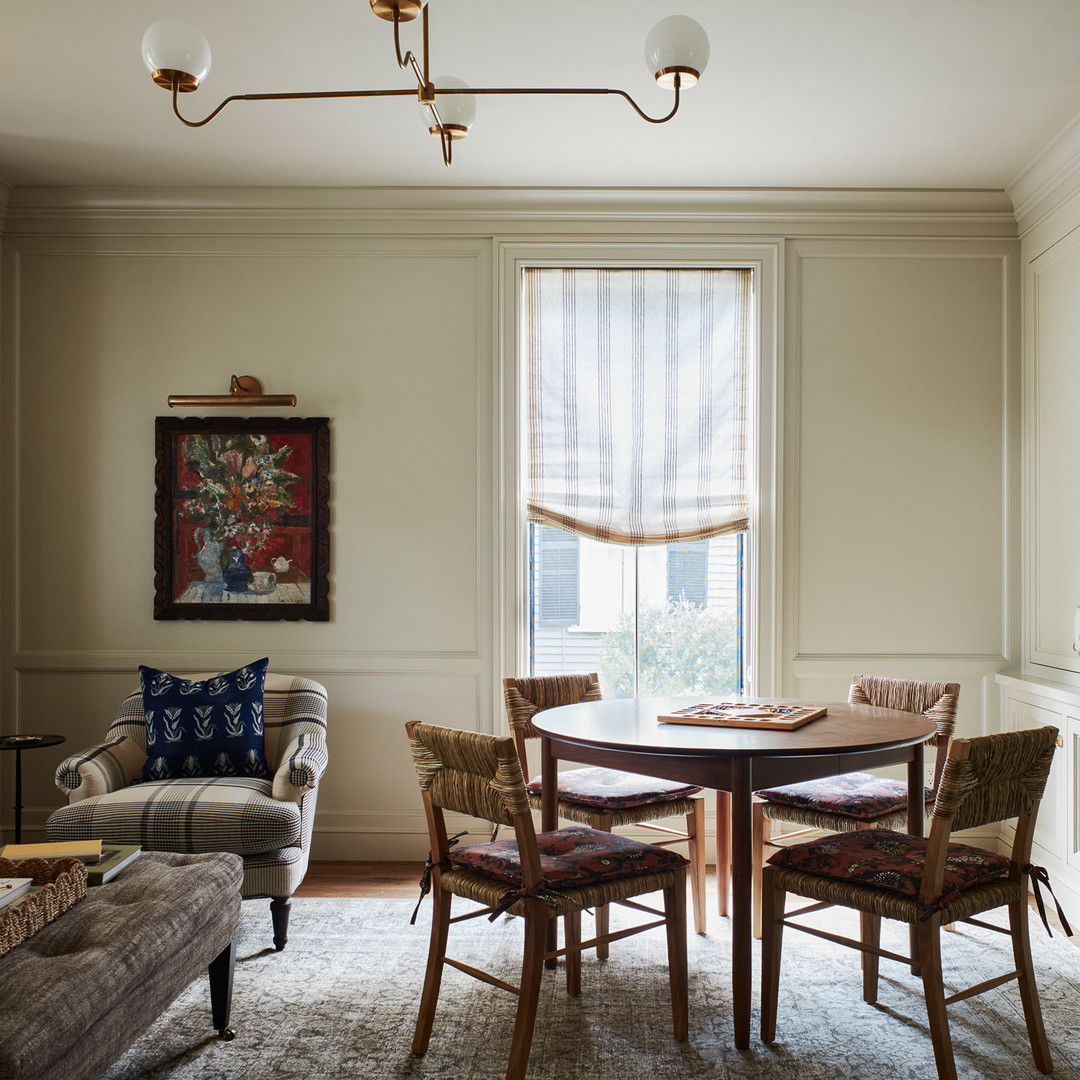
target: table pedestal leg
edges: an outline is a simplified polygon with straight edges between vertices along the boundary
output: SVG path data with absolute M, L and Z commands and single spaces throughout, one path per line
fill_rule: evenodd
M 731 883 L 732 993 L 734 1044 L 738 1050 L 748 1049 L 750 1042 L 750 999 L 752 979 L 752 854 L 751 846 L 752 812 L 750 765 L 749 758 L 734 757 L 731 761 Z

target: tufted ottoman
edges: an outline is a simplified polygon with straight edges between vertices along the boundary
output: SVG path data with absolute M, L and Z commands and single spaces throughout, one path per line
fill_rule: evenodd
M 86 898 L 0 959 L 0 1080 L 96 1080 L 161 1013 L 192 980 L 209 969 L 213 1025 L 227 1038 L 236 934 L 240 919 L 242 859 L 227 853 L 193 855 L 145 853 L 111 883 L 89 889 Z

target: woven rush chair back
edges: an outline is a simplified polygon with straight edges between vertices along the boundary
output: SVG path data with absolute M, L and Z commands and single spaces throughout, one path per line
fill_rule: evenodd
M 953 741 L 943 773 L 931 823 L 920 895 L 923 900 L 932 903 L 941 896 L 947 850 L 952 832 L 1016 818 L 1017 824 L 1011 857 L 1015 865 L 1010 880 L 1019 880 L 1021 869 L 1029 860 L 1036 813 L 1044 791 L 1056 746 L 1057 729 L 1051 726 Z
M 514 827 L 526 886 L 537 884 L 541 879 L 535 832 L 517 750 L 512 739 L 415 722 L 406 724 L 414 764 L 428 819 L 433 859 L 438 862 L 447 859 L 449 843 L 443 810 Z
M 526 740 L 540 737 L 540 733 L 531 720 L 538 712 L 557 707 L 602 699 L 597 673 L 578 673 L 528 677 L 510 677 L 503 680 L 505 706 L 510 730 L 516 744 L 523 771 L 528 771 L 525 747 Z
M 954 741 L 943 774 L 930 828 L 946 828 L 957 831 L 1013 818 L 1025 818 L 1032 815 L 1043 795 L 1056 746 L 1057 728 L 1048 726 Z
M 931 682 L 862 675 L 854 675 L 848 696 L 848 703 L 867 705 L 926 715 L 935 723 L 936 731 L 928 744 L 937 748 L 933 787 L 937 789 L 945 763 L 947 750 L 955 728 L 960 688 L 958 683 Z

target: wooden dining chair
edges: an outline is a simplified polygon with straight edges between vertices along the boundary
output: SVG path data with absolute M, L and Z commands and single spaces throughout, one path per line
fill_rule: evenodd
M 1036 1068 L 1046 1074 L 1052 1067 L 1033 970 L 1028 932 L 1027 873 L 1036 816 L 1056 746 L 1057 728 L 1045 727 L 953 741 L 943 770 L 928 839 L 883 829 L 836 834 L 775 852 L 764 871 L 761 1016 L 761 1039 L 771 1043 L 776 1033 L 783 928 L 801 929 L 863 952 L 863 999 L 870 1004 L 877 1001 L 878 961 L 882 957 L 920 968 L 932 1042 L 940 1080 L 956 1080 L 956 1071 L 946 1006 L 1016 979 Z M 965 922 L 1010 935 L 1015 970 L 946 996 L 942 976 L 940 935 L 943 924 Z M 1010 857 L 950 841 L 951 833 L 1009 819 L 1018 819 Z M 861 912 L 859 941 L 811 929 L 793 920 L 835 904 Z M 907 958 L 880 948 L 880 922 L 883 917 L 910 924 L 917 950 Z M 1000 906 L 1008 906 L 1008 929 L 972 917 Z M 784 913 L 788 892 L 817 901 L 796 911 Z M 797 987 L 785 999 L 798 1008 Z
M 428 959 L 412 1050 L 423 1055 L 430 1041 L 444 966 L 448 965 L 519 998 L 506 1074 L 507 1080 L 522 1080 L 526 1072 L 545 962 L 550 957 L 565 956 L 568 994 L 580 994 L 582 951 L 597 946 L 598 940 L 581 941 L 581 909 L 615 902 L 659 918 L 608 935 L 611 940 L 665 925 L 674 1038 L 684 1042 L 688 1037 L 686 909 L 686 858 L 668 849 L 578 825 L 536 835 L 517 750 L 512 739 L 412 722 L 406 724 L 431 839 L 431 886 L 434 902 Z M 451 923 L 504 911 L 522 917 L 525 944 L 518 986 L 446 955 Z M 444 810 L 513 827 L 514 839 L 454 847 L 447 835 Z M 561 917 L 564 923 L 564 948 L 546 949 L 547 923 Z M 480 903 L 484 908 L 451 916 L 454 895 Z M 662 890 L 663 912 L 631 898 Z
M 754 935 L 761 938 L 761 904 L 762 870 L 767 849 L 781 846 L 772 837 L 771 823 L 776 820 L 804 826 L 783 836 L 786 843 L 815 831 L 838 832 L 871 829 L 907 829 L 907 780 L 895 780 L 868 773 L 855 772 L 754 792 L 752 853 L 753 851 Z M 902 680 L 875 676 L 854 675 L 847 702 L 923 714 L 934 721 L 936 732 L 927 744 L 936 748 L 933 782 L 926 790 L 926 812 L 931 810 L 954 729 L 960 688 L 957 683 Z
M 704 802 L 698 796 L 702 788 L 605 768 L 591 767 L 559 771 L 557 812 L 559 817 L 608 832 L 623 826 L 635 826 L 659 835 L 652 842 L 659 846 L 687 843 L 695 932 L 706 933 L 705 894 Z M 510 731 L 516 745 L 524 774 L 528 777 L 527 740 L 541 737 L 531 720 L 538 712 L 554 707 L 602 700 L 597 673 L 507 678 L 503 680 L 505 705 Z M 536 776 L 526 785 L 533 808 L 541 807 L 541 777 Z M 599 908 L 595 911 L 597 935 L 602 939 L 607 932 L 607 909 Z M 659 819 L 685 817 L 684 831 L 656 824 Z M 597 949 L 601 959 L 609 955 L 606 944 Z

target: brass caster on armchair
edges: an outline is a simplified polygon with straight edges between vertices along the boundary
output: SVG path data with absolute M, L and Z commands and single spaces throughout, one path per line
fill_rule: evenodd
M 232 1041 L 236 1036 L 235 1030 L 229 1027 L 218 1030 L 218 1036 L 224 1041 Z

